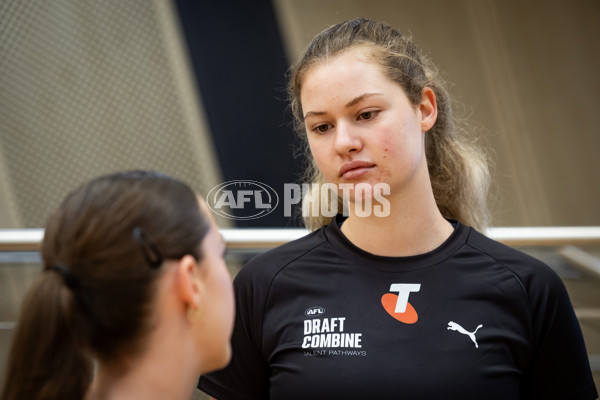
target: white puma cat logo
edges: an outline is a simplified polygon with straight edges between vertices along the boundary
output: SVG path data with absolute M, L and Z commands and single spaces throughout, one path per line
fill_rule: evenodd
M 465 335 L 469 336 L 475 345 L 476 348 L 478 348 L 478 343 L 477 343 L 475 335 L 478 330 L 484 326 L 480 324 L 479 324 L 475 330 L 476 331 L 470 332 L 466 331 L 462 326 L 452 321 L 449 321 L 447 329 L 449 330 L 453 330 Z

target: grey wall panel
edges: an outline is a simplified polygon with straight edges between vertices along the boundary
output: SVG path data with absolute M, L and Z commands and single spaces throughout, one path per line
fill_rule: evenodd
M 4 187 L 12 191 L 5 202 L 11 204 L 10 216 L 1 220 L 17 221 L 21 227 L 41 227 L 66 193 L 82 182 L 100 174 L 127 169 L 156 169 L 185 180 L 200 192 L 205 193 L 220 181 L 220 170 L 214 158 L 210 135 L 203 120 L 203 113 L 188 66 L 176 16 L 167 1 L 110 1 L 104 2 L 8 0 L 0 4 L 0 146 Z

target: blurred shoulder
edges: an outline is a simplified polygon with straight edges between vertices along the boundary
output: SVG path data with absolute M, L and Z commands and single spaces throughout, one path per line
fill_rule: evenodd
M 305 236 L 264 252 L 254 257 L 246 264 L 242 268 L 234 280 L 238 281 L 249 281 L 271 279 L 280 271 L 292 263 L 326 242 L 326 238 L 323 232 L 323 228 L 310 233 Z

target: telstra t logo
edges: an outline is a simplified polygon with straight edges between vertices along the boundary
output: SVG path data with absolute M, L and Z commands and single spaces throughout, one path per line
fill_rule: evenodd
M 418 315 L 415 309 L 408 301 L 409 296 L 411 292 L 419 292 L 421 284 L 392 284 L 390 287 L 390 292 L 394 292 L 384 294 L 381 299 L 382 304 L 387 313 L 397 320 L 404 323 L 411 324 L 417 323 Z

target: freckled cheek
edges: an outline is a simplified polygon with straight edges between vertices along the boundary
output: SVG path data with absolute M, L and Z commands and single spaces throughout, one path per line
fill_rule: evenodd
M 328 169 L 328 165 L 331 164 L 332 157 L 326 153 L 324 147 L 318 146 L 314 146 L 309 142 L 309 147 L 311 151 L 312 156 L 317 166 L 323 175 L 327 178 L 330 172 Z
M 378 145 L 381 150 L 382 157 L 385 158 L 392 158 L 397 152 L 399 144 L 394 140 L 392 139 L 382 139 L 380 143 Z
M 316 155 L 318 148 L 317 149 L 315 145 L 313 141 L 314 140 L 308 139 L 309 149 L 314 158 L 316 159 Z
M 408 167 L 407 163 L 413 163 L 409 160 L 412 152 L 408 151 L 409 143 L 404 142 L 396 138 L 389 138 L 391 139 L 382 140 L 379 144 L 380 151 L 379 156 L 382 164 L 380 180 L 385 181 L 389 180 L 399 169 L 403 169 Z

